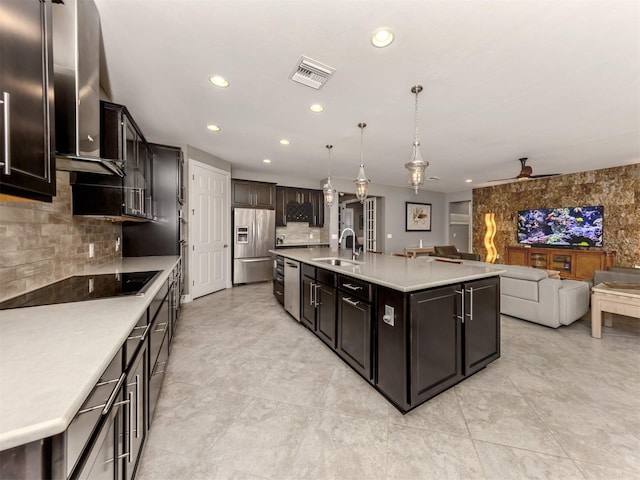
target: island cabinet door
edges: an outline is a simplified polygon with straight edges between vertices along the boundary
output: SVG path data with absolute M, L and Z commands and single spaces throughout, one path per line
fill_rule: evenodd
M 432 397 L 459 382 L 463 377 L 461 340 L 462 342 L 460 311 L 461 304 L 458 284 L 419 292 L 410 296 L 410 379 L 411 405 L 413 406 Z
M 314 279 L 307 276 L 302 276 L 302 290 L 301 294 L 302 298 L 301 313 L 301 323 L 314 332 L 316 328 L 316 303 L 315 299 L 316 295 L 316 284 Z
M 354 296 L 338 291 L 338 326 L 336 351 L 342 358 L 367 380 L 371 380 L 371 305 Z
M 491 278 L 465 283 L 464 288 L 465 305 L 464 312 L 465 321 L 464 328 L 464 353 L 465 375 L 470 375 L 483 368 L 489 363 L 500 357 L 500 327 L 499 304 L 499 276 Z
M 317 308 L 317 326 L 316 333 L 320 339 L 329 345 L 332 349 L 336 349 L 336 325 L 336 312 L 337 292 L 335 288 L 324 284 L 319 284 L 316 286 Z

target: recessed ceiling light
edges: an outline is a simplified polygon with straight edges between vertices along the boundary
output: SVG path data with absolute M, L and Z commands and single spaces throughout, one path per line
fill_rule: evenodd
M 210 77 L 210 82 L 216 86 L 223 88 L 229 86 L 229 82 L 224 78 L 223 77 L 218 75 L 215 75 Z
M 465 183 L 472 183 L 473 180 L 471 179 L 467 179 L 466 178 Z
M 314 104 L 309 107 L 309 109 L 313 112 L 318 113 L 323 111 L 324 109 L 324 107 L 322 105 L 318 104 Z
M 394 34 L 389 28 L 385 27 L 381 27 L 375 31 L 371 39 L 371 43 L 376 47 L 381 48 L 385 47 L 389 45 L 393 42 L 394 38 Z
M 263 163 L 268 164 L 272 163 L 271 162 L 271 160 L 269 159 L 263 159 Z
M 209 124 L 211 125 L 207 125 L 207 129 L 211 131 L 218 132 L 220 131 L 220 127 L 216 126 L 218 125 Z
M 286 139 L 281 139 L 279 142 L 280 144 L 285 145 L 289 145 L 290 143 L 290 141 Z

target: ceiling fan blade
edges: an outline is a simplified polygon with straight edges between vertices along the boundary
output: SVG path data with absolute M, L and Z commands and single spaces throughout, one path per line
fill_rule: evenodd
M 530 175 L 530 178 L 540 178 L 556 176 L 562 175 L 563 174 L 556 173 L 554 174 L 548 174 L 534 175 Z
M 510 180 L 515 180 L 518 178 L 516 177 L 512 177 L 510 178 L 497 179 L 489 180 L 487 181 L 489 182 L 505 181 Z

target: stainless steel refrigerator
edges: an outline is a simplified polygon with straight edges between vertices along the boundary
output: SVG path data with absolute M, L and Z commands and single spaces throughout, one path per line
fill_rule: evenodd
M 273 271 L 270 250 L 275 248 L 275 210 L 234 208 L 234 241 L 233 250 L 234 260 L 233 283 L 237 284 L 271 280 Z

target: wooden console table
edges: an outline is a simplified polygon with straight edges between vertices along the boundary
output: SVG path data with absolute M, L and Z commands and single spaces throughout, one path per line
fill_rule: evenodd
M 636 289 L 631 289 L 613 288 L 606 284 L 602 283 L 592 287 L 591 312 L 591 321 L 592 337 L 597 338 L 601 338 L 602 313 L 605 317 L 604 321 L 605 326 L 612 326 L 611 313 L 640 318 L 640 286 Z
M 507 246 L 507 264 L 526 266 L 548 270 L 555 270 L 560 272 L 560 277 L 564 279 L 581 280 L 591 279 L 596 270 L 605 270 L 610 266 L 614 266 L 616 262 L 616 251 L 571 249 L 516 246 Z
M 435 253 L 435 250 L 433 246 L 429 247 L 406 247 L 405 250 L 405 254 L 413 258 L 421 254 L 430 254 Z

